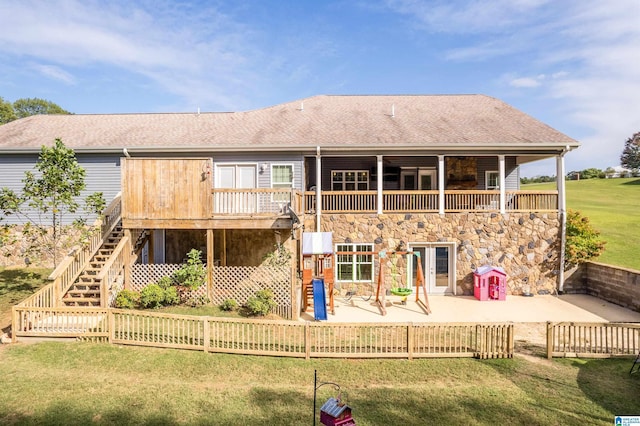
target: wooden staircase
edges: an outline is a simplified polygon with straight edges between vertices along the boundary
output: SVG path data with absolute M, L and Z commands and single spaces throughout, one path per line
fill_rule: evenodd
M 72 285 L 64 296 L 62 300 L 64 306 L 76 306 L 101 307 L 101 293 L 100 284 L 97 279 L 98 275 L 118 244 L 124 233 L 120 224 L 117 224 L 108 237 L 89 262 L 87 266 Z

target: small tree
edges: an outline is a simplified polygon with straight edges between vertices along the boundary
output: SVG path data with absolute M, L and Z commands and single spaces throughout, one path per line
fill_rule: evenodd
M 640 132 L 637 132 L 626 141 L 620 160 L 622 166 L 632 170 L 636 171 L 640 169 Z
M 565 261 L 564 269 L 568 270 L 591 259 L 598 257 L 604 249 L 605 243 L 599 237 L 600 233 L 592 227 L 587 217 L 583 217 L 580 212 L 569 210 L 567 215 L 566 232 Z
M 0 125 L 5 124 L 16 119 L 17 119 L 13 106 L 10 102 L 6 101 L 0 96 Z
M 0 189 L 0 208 L 6 215 L 13 214 L 19 215 L 25 223 L 25 233 L 31 237 L 30 251 L 49 251 L 53 259 L 54 265 L 57 265 L 57 252 L 60 246 L 61 238 L 67 227 L 65 220 L 67 215 L 76 213 L 81 207 L 78 200 L 85 187 L 85 171 L 78 163 L 73 150 L 66 147 L 60 139 L 56 139 L 53 148 L 43 146 L 35 166 L 36 172 L 26 171 L 23 181 L 24 186 L 21 195 L 7 188 Z M 85 197 L 83 209 L 86 214 L 98 214 L 104 209 L 105 203 L 101 191 Z M 68 225 L 78 231 L 85 229 L 86 219 L 81 218 Z
M 24 98 L 16 100 L 13 104 L 13 108 L 18 119 L 34 115 L 47 114 L 70 114 L 70 112 L 65 110 L 57 104 L 47 100 L 36 98 Z

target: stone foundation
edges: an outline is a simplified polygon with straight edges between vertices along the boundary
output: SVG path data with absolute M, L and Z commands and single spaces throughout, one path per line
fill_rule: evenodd
M 521 294 L 527 290 L 534 294 L 546 294 L 556 291 L 560 243 L 560 225 L 557 213 L 512 213 L 503 215 L 496 213 L 463 213 L 459 214 L 385 214 L 323 214 L 321 228 L 323 232 L 333 232 L 333 243 L 373 243 L 375 251 L 392 251 L 409 243 L 425 243 L 454 242 L 456 247 L 456 294 L 473 295 L 473 272 L 478 267 L 487 264 L 504 268 L 508 276 L 508 294 Z M 386 271 L 394 270 L 398 280 L 404 282 L 405 260 L 400 260 L 394 265 L 388 262 Z M 304 229 L 315 230 L 315 217 L 306 217 Z

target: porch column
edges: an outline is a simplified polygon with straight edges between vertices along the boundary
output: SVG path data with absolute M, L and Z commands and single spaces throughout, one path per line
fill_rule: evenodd
M 128 239 L 124 249 L 125 253 L 124 260 L 124 289 L 132 289 L 132 263 L 131 265 L 132 257 L 133 245 L 131 239 L 132 237 L 130 228 L 124 228 L 124 237 Z
M 316 156 L 316 232 L 321 232 L 321 212 L 322 208 L 321 189 L 322 182 L 321 163 L 320 147 L 318 145 Z
M 207 241 L 207 257 L 206 261 L 207 265 L 207 279 L 206 283 L 207 291 L 207 297 L 209 300 L 213 300 L 213 278 L 214 256 L 214 233 L 213 229 L 207 229 L 207 235 L 206 233 Z
M 560 232 L 561 240 L 559 257 L 558 280 L 558 291 L 563 293 L 564 279 L 564 266 L 566 242 L 566 204 L 565 171 L 564 152 L 556 157 L 556 180 L 558 195 L 558 208 L 560 227 Z
M 506 195 L 505 172 L 505 155 L 498 155 L 499 163 L 499 177 L 500 201 L 499 199 L 500 207 L 500 213 L 505 215 L 506 208 L 505 203 L 506 205 Z
M 379 215 L 383 214 L 383 155 L 377 155 L 377 212 Z
M 438 155 L 438 182 L 439 198 L 438 196 L 439 202 L 439 214 L 444 216 L 445 210 L 445 182 L 444 178 L 445 174 L 445 162 L 444 155 Z

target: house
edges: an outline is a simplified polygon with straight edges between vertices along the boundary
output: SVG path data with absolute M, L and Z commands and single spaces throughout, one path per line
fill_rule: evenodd
M 503 268 L 508 277 L 508 294 L 520 294 L 525 286 L 534 294 L 562 289 L 561 253 L 565 206 L 564 180 L 560 177 L 555 191 L 520 191 L 519 165 L 548 158 L 556 158 L 557 176 L 565 176 L 564 155 L 579 146 L 578 142 L 499 100 L 485 95 L 397 95 L 393 96 L 318 96 L 252 111 L 221 113 L 74 115 L 26 117 L 0 127 L 0 166 L 3 170 L 1 185 L 19 189 L 24 170 L 32 168 L 42 145 L 51 145 L 56 137 L 75 150 L 79 162 L 87 171 L 87 192 L 103 191 L 108 200 L 121 193 L 119 226 L 123 230 L 112 239 L 128 241 L 124 251 L 131 254 L 123 263 L 125 287 L 139 288 L 168 270 L 165 265 L 179 264 L 191 247 L 202 250 L 207 261 L 209 286 L 204 292 L 215 302 L 231 296 L 240 302 L 259 287 L 273 287 L 283 316 L 296 317 L 300 299 L 301 234 L 312 231 L 332 232 L 335 252 L 374 252 L 402 247 L 420 254 L 429 294 L 473 294 L 473 270 L 486 264 Z M 335 282 L 374 282 L 378 259 L 372 255 L 342 254 L 335 257 Z M 386 285 L 412 286 L 417 268 L 414 261 L 388 259 Z M 268 269 L 265 260 L 277 244 L 288 248 L 293 260 L 287 271 Z

